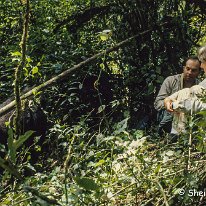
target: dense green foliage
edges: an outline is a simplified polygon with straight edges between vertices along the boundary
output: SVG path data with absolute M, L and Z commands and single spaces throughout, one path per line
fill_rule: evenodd
M 30 19 L 29 23 L 25 65 L 21 77 L 21 88 L 32 87 L 40 84 L 94 55 L 116 45 L 120 42 L 138 34 L 139 36 L 129 41 L 120 48 L 104 55 L 75 71 L 66 78 L 34 96 L 35 102 L 40 101 L 45 112 L 50 122 L 46 137 L 42 144 L 35 143 L 28 149 L 25 144 L 32 134 L 31 130 L 14 141 L 13 131 L 9 128 L 8 149 L 5 159 L 0 160 L 0 165 L 7 164 L 10 160 L 15 168 L 6 167 L 1 175 L 0 198 L 0 205 L 143 205 L 205 205 L 204 199 L 199 196 L 192 198 L 188 195 L 191 189 L 199 191 L 204 191 L 205 175 L 204 121 L 196 123 L 192 118 L 190 126 L 191 130 L 176 143 L 172 143 L 166 138 L 160 140 L 155 131 L 156 112 L 153 107 L 154 99 L 165 76 L 182 72 L 182 62 L 188 56 L 196 53 L 196 49 L 206 41 L 205 36 L 206 26 L 205 21 L 206 13 L 204 1 L 184 1 L 168 0 L 150 1 L 132 0 L 128 1 L 118 0 L 84 0 L 60 0 L 32 0 L 30 4 Z M 25 1 L 8 1 L 1 0 L 0 27 L 0 101 L 2 102 L 12 95 L 15 69 L 20 64 L 22 56 L 20 44 L 22 38 L 25 9 Z M 35 150 L 42 151 L 39 155 L 38 161 L 32 161 Z M 192 131 L 194 124 L 198 126 L 198 130 Z M 191 148 L 189 137 L 194 144 Z M 183 188 L 186 193 L 179 195 Z M 1 151 L 6 150 L 1 146 Z

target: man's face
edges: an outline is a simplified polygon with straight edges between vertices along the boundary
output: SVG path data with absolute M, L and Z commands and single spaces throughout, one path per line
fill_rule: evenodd
M 186 62 L 186 64 L 183 68 L 183 72 L 184 80 L 189 81 L 194 81 L 195 78 L 199 75 L 200 69 L 200 65 L 199 61 L 190 59 Z

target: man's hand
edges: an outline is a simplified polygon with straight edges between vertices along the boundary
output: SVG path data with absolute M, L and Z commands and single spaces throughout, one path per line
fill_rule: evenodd
M 173 108 L 172 107 L 172 100 L 168 98 L 166 98 L 164 99 L 164 103 L 165 109 L 169 112 L 174 112 Z

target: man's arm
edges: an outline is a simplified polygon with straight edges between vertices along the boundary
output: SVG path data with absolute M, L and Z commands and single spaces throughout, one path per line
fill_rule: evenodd
M 170 95 L 171 93 L 171 87 L 172 77 L 167 77 L 164 81 L 155 100 L 154 105 L 154 106 L 156 110 L 160 110 L 164 108 L 164 99 Z

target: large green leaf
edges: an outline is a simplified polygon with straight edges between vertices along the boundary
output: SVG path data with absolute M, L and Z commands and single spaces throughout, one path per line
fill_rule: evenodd
M 81 187 L 82 187 L 87 190 L 94 190 L 94 191 L 99 189 L 99 185 L 96 183 L 95 182 L 92 178 L 82 177 L 76 177 L 75 180 L 77 184 Z
M 18 140 L 15 141 L 14 145 L 16 149 L 16 150 L 20 147 L 21 147 L 24 142 L 35 132 L 31 130 L 27 131 L 24 135 L 20 135 L 18 139 Z

